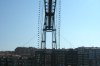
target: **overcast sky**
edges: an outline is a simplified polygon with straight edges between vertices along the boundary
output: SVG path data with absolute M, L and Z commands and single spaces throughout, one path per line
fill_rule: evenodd
M 61 3 L 61 34 L 60 39 L 61 43 L 61 48 L 74 48 L 82 46 L 89 47 L 100 47 L 100 0 L 62 0 Z M 38 29 L 37 31 L 38 17 L 38 0 L 0 0 L 0 51 L 3 50 L 13 50 L 17 47 L 21 46 L 22 47 L 37 47 L 37 37 Z

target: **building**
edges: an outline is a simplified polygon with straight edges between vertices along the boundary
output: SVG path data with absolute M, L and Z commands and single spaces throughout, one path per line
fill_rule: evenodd
M 80 47 L 73 49 L 38 49 L 30 47 L 27 48 L 23 47 L 19 47 L 14 50 L 16 51 L 1 51 L 0 54 L 0 66 L 100 66 L 100 48 L 98 47 Z
M 100 48 L 98 47 L 80 47 L 78 48 L 75 49 L 78 51 L 78 66 L 100 66 Z
M 36 63 L 35 61 L 36 65 L 37 66 L 77 66 L 77 61 L 78 63 L 77 59 L 78 59 L 77 51 L 73 49 L 47 49 L 45 51 L 44 49 L 36 51 L 35 56 Z
M 34 63 L 34 57 L 24 57 L 18 56 L 14 55 L 16 56 L 1 56 L 0 59 L 0 66 L 35 66 Z
M 14 53 L 22 56 L 24 56 L 35 55 L 35 51 L 38 49 L 31 47 L 17 47 L 14 52 L 16 52 Z

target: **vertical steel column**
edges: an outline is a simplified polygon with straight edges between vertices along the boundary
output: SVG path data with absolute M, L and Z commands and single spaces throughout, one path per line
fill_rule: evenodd
M 41 45 L 41 49 L 46 49 L 46 34 L 47 32 L 51 32 L 52 34 L 52 49 L 57 49 L 56 38 L 56 33 L 55 20 L 55 12 L 56 4 L 56 0 L 44 0 L 44 3 L 45 7 L 44 5 L 45 9 L 45 15 L 43 28 L 42 37 Z

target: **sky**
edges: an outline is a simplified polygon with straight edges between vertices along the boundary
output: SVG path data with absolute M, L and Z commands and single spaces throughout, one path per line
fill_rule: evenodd
M 83 46 L 86 47 L 100 47 L 100 0 L 61 0 L 61 25 L 60 30 L 61 28 L 60 37 L 60 47 L 63 48 L 74 48 Z M 39 0 L 0 0 L 0 51 L 14 50 L 17 47 L 38 47 L 37 39 L 38 27 L 38 16 L 39 4 Z

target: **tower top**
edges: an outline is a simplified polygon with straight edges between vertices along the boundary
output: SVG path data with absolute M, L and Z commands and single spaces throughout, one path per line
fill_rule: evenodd
M 57 49 L 56 37 L 56 33 L 55 20 L 55 14 L 56 4 L 56 0 L 44 0 L 44 6 L 45 4 L 44 9 L 45 7 L 44 14 L 45 14 L 44 17 L 44 23 L 42 33 L 41 47 L 41 49 L 46 49 L 46 44 L 47 46 L 46 42 L 46 38 L 47 34 L 46 35 L 47 32 L 52 33 L 52 42 L 51 46 L 52 44 L 52 49 Z

